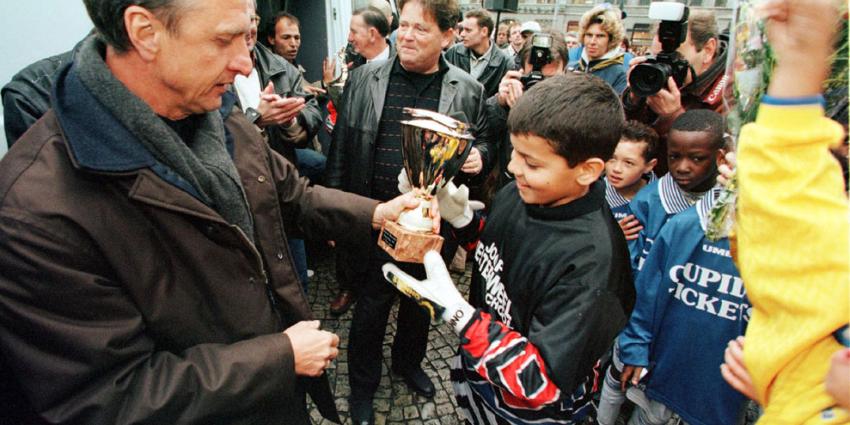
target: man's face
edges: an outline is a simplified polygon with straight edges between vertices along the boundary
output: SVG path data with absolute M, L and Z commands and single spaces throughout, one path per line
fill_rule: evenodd
M 675 181 L 683 190 L 691 192 L 703 192 L 714 186 L 717 173 L 718 161 L 723 157 L 723 151 L 712 147 L 711 133 L 700 131 L 685 131 L 671 130 L 668 134 L 668 169 Z
M 285 58 L 287 61 L 294 62 L 300 48 L 301 42 L 300 28 L 296 23 L 287 18 L 279 19 L 275 27 L 275 33 L 269 37 L 269 41 L 275 53 Z
M 454 35 L 453 29 L 441 31 L 435 19 L 430 12 L 423 8 L 421 3 L 416 0 L 405 3 L 400 16 L 398 32 L 398 56 L 401 64 L 404 69 L 411 72 L 423 74 L 437 71 L 442 49 L 446 47 L 452 42 Z
M 254 6 L 253 1 L 248 1 L 248 15 L 251 20 L 251 26 L 246 37 L 246 41 L 247 47 L 250 52 L 255 47 L 257 40 L 257 35 L 260 18 L 256 13 L 256 10 Z
M 687 60 L 694 69 L 695 74 L 699 75 L 706 70 L 711 63 L 713 58 L 709 57 L 709 49 L 706 49 L 704 45 L 702 50 L 698 51 L 697 50 L 694 44 L 689 30 L 685 42 L 682 43 L 677 50 L 683 58 Z
M 509 36 L 510 42 L 512 47 L 517 51 L 522 48 L 525 40 L 520 32 L 521 28 L 519 25 L 511 27 Z
M 472 17 L 464 19 L 461 23 L 461 35 L 464 46 L 470 49 L 476 49 L 482 47 L 487 44 L 489 35 L 486 28 L 479 26 L 477 18 Z
M 557 57 L 549 63 L 545 65 L 541 68 L 541 72 L 546 78 L 556 75 L 563 74 L 565 68 L 564 61 Z M 529 60 L 524 61 L 523 71 L 525 75 L 533 71 L 533 67 Z
M 578 47 L 579 43 L 576 37 L 567 37 L 565 40 L 566 45 L 568 49 L 572 49 Z
M 515 176 L 519 194 L 524 203 L 550 207 L 562 205 L 581 195 L 583 189 L 577 182 L 578 172 L 576 168 L 569 166 L 565 158 L 557 154 L 547 140 L 535 135 L 510 134 L 513 150 L 507 170 Z
M 508 43 L 509 37 L 508 30 L 506 27 L 502 27 L 498 29 L 496 40 L 496 44 L 502 46 Z
M 237 74 L 248 75 L 253 67 L 246 42 L 251 28 L 251 16 L 244 0 L 206 0 L 201 7 L 190 8 L 184 11 L 177 30 L 172 32 L 165 29 L 164 24 L 160 27 L 159 48 L 151 62 L 154 75 L 166 89 L 160 96 L 167 110 L 180 111 L 168 118 L 177 119 L 214 110 L 220 107 L 222 96 Z
M 592 60 L 599 59 L 607 53 L 609 49 L 609 34 L 603 30 L 601 24 L 596 23 L 589 26 L 584 35 L 583 43 L 589 59 Z
M 371 42 L 370 29 L 360 15 L 356 15 L 351 18 L 350 24 L 350 28 L 348 36 L 348 42 L 352 43 L 356 51 L 362 55 L 366 48 L 367 49 Z

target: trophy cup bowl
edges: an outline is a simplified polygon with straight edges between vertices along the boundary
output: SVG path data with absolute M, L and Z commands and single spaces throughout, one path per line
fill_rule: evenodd
M 431 198 L 459 172 L 471 149 L 473 138 L 467 130 L 467 124 L 444 115 L 423 109 L 405 108 L 404 112 L 413 118 L 402 122 L 402 148 L 403 166 L 411 186 L 420 202 L 417 208 L 403 212 L 397 221 L 387 221 L 382 226 L 378 244 L 396 260 L 402 262 L 422 263 L 425 253 L 430 250 L 440 250 L 444 239 L 432 232 L 433 222 L 430 216 Z

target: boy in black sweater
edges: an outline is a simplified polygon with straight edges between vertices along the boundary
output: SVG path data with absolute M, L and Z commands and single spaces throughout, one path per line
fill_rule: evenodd
M 404 274 L 391 263 L 384 266 L 385 276 L 405 293 L 413 291 L 431 305 L 433 314 L 446 320 L 460 336 L 461 342 L 452 373 L 456 395 L 468 421 L 474 424 L 539 423 L 571 423 L 583 420 L 592 409 L 589 400 L 598 383 L 598 359 L 602 357 L 626 322 L 635 300 L 625 239 L 606 202 L 604 183 L 599 179 L 607 159 L 611 156 L 623 126 L 623 111 L 616 96 L 602 80 L 588 75 L 571 74 L 549 78 L 533 87 L 512 109 L 508 122 L 514 149 L 508 169 L 517 177 L 497 194 L 486 222 L 470 209 L 465 187 L 456 188 L 451 184 L 438 193 L 441 214 L 455 229 L 460 240 L 474 240 L 468 246 L 475 258 L 469 304 L 457 291 L 439 255 L 429 252 L 424 259 L 429 278 L 422 283 Z

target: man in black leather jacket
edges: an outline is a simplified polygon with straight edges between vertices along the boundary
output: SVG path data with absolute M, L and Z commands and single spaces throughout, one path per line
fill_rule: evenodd
M 249 35 L 248 42 L 254 67 L 250 76 L 246 77 L 240 76 L 234 81 L 233 90 L 238 96 L 240 108 L 252 122 L 266 133 L 269 146 L 293 163 L 297 164 L 295 148 L 304 148 L 320 129 L 322 122 L 321 113 L 315 98 L 305 103 L 303 99 L 307 94 L 303 88 L 303 79 L 297 68 L 259 43 L 256 37 L 259 18 L 255 13 L 257 4 L 253 2 L 248 5 L 252 16 L 252 27 Z
M 43 59 L 29 65 L 14 75 L 10 82 L 4 86 L 0 92 L 2 97 L 4 120 L 4 128 L 8 147 L 10 148 L 18 138 L 40 118 L 50 107 L 50 92 L 57 71 L 64 65 L 72 61 L 77 48 L 54 56 Z
M 433 2 L 426 6 L 417 0 L 402 1 L 397 43 L 398 55 L 386 61 L 368 63 L 350 73 L 340 105 L 329 156 L 326 182 L 329 186 L 378 199 L 398 194 L 396 178 L 402 167 L 400 150 L 402 107 L 413 107 L 434 110 L 470 123 L 476 140 L 470 157 L 461 169 L 467 172 L 461 179 L 485 174 L 491 165 L 490 133 L 484 108 L 486 96 L 483 87 L 468 74 L 442 60 L 441 49 L 452 42 L 458 8 L 456 0 Z M 349 347 L 349 373 L 351 388 L 350 410 L 353 424 L 372 423 L 372 398 L 381 380 L 382 348 L 388 315 L 398 292 L 382 279 L 380 267 L 391 258 L 375 245 L 371 252 L 361 253 L 355 263 L 365 270 L 365 278 L 361 280 L 361 295 L 354 312 Z M 430 316 L 415 303 L 402 296 L 392 354 L 392 370 L 401 376 L 413 390 L 427 397 L 435 395 L 435 388 L 419 366 L 425 353 Z M 407 268 L 409 273 L 425 276 L 421 264 Z
M 461 23 L 463 41 L 454 45 L 446 51 L 445 57 L 448 62 L 468 72 L 484 86 L 486 94 L 489 97 L 497 93 L 500 81 L 507 71 L 513 69 L 514 65 L 510 57 L 495 45 L 490 38 L 494 27 L 493 21 L 488 12 L 483 9 L 467 12 L 464 19 Z

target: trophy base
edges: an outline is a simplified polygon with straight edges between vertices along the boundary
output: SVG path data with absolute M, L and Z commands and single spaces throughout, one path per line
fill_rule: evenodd
M 414 263 L 423 263 L 425 254 L 429 251 L 434 250 L 439 252 L 442 247 L 444 238 L 436 234 L 416 232 L 405 229 L 397 223 L 392 221 L 386 221 L 382 227 L 377 244 L 388 253 L 395 261 Z

